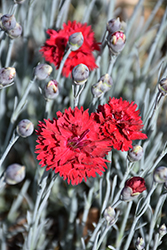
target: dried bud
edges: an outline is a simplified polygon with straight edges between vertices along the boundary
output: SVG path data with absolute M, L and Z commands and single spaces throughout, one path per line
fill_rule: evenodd
M 136 244 L 135 245 L 137 250 L 143 250 L 145 246 L 145 243 L 143 238 L 138 237 L 136 241 Z
M 113 83 L 112 79 L 109 74 L 106 74 L 102 76 L 101 77 L 97 83 L 93 84 L 91 89 L 92 93 L 95 98 L 98 97 L 99 97 L 104 93 L 110 90 L 112 85 L 113 85 Z
M 2 30 L 8 31 L 14 28 L 15 28 L 16 24 L 16 20 L 14 16 L 15 15 L 5 14 L 7 15 L 3 15 L 1 18 L 0 22 L 0 26 Z
M 107 24 L 107 31 L 111 33 L 114 33 L 118 31 L 125 31 L 126 23 L 122 21 L 121 23 L 119 18 L 118 16 L 118 18 L 109 20 Z
M 5 181 L 7 184 L 14 185 L 22 181 L 25 177 L 25 166 L 21 166 L 21 165 L 14 163 L 16 164 L 9 165 L 5 173 Z
M 134 161 L 138 161 L 142 158 L 143 154 L 143 148 L 139 145 L 134 145 L 136 146 L 132 146 L 134 147 L 128 151 L 128 157 L 127 155 L 128 160 L 132 162 Z
M 121 194 L 121 200 L 125 201 L 129 201 L 133 199 L 136 195 L 137 196 L 145 190 L 146 190 L 145 181 L 142 177 L 134 176 L 136 177 L 133 177 L 129 179 L 125 182 L 125 186 L 122 191 Z
M 26 119 L 22 119 L 24 120 L 21 120 L 17 126 L 16 130 L 19 136 L 23 137 L 24 138 L 29 136 L 33 133 L 34 129 L 34 125 L 33 124 L 30 120 Z
M 35 75 L 39 80 L 43 80 L 47 78 L 51 73 L 52 71 L 52 67 L 50 65 L 46 64 L 39 64 L 35 69 Z
M 112 225 L 115 221 L 116 214 L 114 209 L 110 206 L 106 209 L 105 208 L 104 215 L 104 216 L 108 224 L 108 225 Z
M 167 235 L 167 229 L 165 224 L 161 225 L 161 227 L 159 228 L 159 232 L 161 239 L 166 233 Z
M 1 88 L 5 87 L 9 85 L 14 81 L 14 77 L 16 76 L 16 72 L 15 68 L 9 67 L 5 67 L 7 68 L 1 68 L 0 71 L 0 88 Z
M 79 85 L 83 85 L 87 80 L 89 76 L 89 70 L 87 66 L 83 64 L 78 64 L 80 65 L 75 66 L 72 71 L 72 77 L 75 84 Z
M 58 86 L 58 82 L 56 80 L 52 80 L 48 82 L 49 83 L 45 85 L 44 90 L 44 95 L 46 99 L 51 99 L 51 100 L 56 98 L 57 97 L 59 93 Z
M 158 87 L 159 91 L 164 95 L 167 95 L 167 78 L 164 78 L 160 80 Z
M 167 180 L 167 167 L 163 166 L 159 166 L 161 167 L 157 167 L 154 171 L 153 175 L 154 181 L 160 184 L 165 183 Z
M 13 39 L 16 38 L 18 38 L 22 33 L 22 26 L 18 23 L 16 23 L 16 26 L 12 29 L 7 31 L 8 36 Z
M 118 31 L 112 34 L 109 34 L 109 37 L 108 35 L 107 40 L 108 46 L 111 52 L 116 55 L 120 53 L 123 49 L 125 45 L 126 38 L 124 33 L 120 31 Z
M 72 51 L 78 50 L 82 45 L 84 40 L 83 36 L 81 32 L 77 32 L 77 33 L 72 34 L 69 38 L 68 44 Z

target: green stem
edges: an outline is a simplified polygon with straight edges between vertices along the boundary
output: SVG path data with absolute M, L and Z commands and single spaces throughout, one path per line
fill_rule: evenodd
M 71 52 L 71 49 L 69 48 L 62 60 L 59 68 L 57 76 L 56 81 L 59 82 L 60 76 L 64 65 L 66 60 Z
M 19 135 L 15 134 L 15 130 L 13 134 L 13 135 L 7 147 L 0 160 L 0 168 L 2 164 L 5 159 L 11 148 L 18 139 L 19 137 Z

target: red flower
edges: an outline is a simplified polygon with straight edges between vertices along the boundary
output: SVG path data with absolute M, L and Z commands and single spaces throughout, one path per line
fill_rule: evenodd
M 129 179 L 125 182 L 125 187 L 130 187 L 132 190 L 132 194 L 130 195 L 134 196 L 137 195 L 141 193 L 145 190 L 146 190 L 145 181 L 142 177 L 134 176 L 136 177 L 133 177 Z
M 77 107 L 73 110 L 70 108 L 63 113 L 57 112 L 58 119 L 53 118 L 53 122 L 49 119 L 44 122 L 39 122 L 39 128 L 37 132 L 38 136 L 36 150 L 37 155 L 38 153 L 37 159 L 40 160 L 40 163 L 43 168 L 47 164 L 46 170 L 52 169 L 70 183 L 70 180 L 72 185 L 80 183 L 84 178 L 85 182 L 87 177 L 96 177 L 97 172 L 100 176 L 106 167 L 107 169 L 105 162 L 109 162 L 102 158 L 111 150 L 110 143 L 106 140 L 101 140 L 99 137 L 99 124 L 94 121 L 92 117 L 88 115 L 88 110 L 84 111 L 82 106 L 80 110 Z
M 103 137 L 110 138 L 112 144 L 114 148 L 118 150 L 127 151 L 131 148 L 132 148 L 132 140 L 142 139 L 146 139 L 147 137 L 146 135 L 141 132 L 141 130 L 143 126 L 141 118 L 139 115 L 140 110 L 136 110 L 137 106 L 134 102 L 129 103 L 127 100 L 123 101 L 122 98 L 118 99 L 113 98 L 111 99 L 110 97 L 108 104 L 103 105 L 102 107 L 100 104 L 96 113 L 94 113 L 94 119 L 101 124 L 101 136 Z
M 121 193 L 121 199 L 125 201 L 129 201 L 134 198 L 133 197 L 138 195 L 144 191 L 145 189 L 146 191 L 145 180 L 141 177 L 136 176 L 134 177 L 133 177 L 129 179 L 125 182 L 125 185 Z
M 81 32 L 84 38 L 84 41 L 82 45 L 78 50 L 74 51 L 71 52 L 66 61 L 64 65 L 63 70 L 62 72 L 64 76 L 68 77 L 74 67 L 79 64 L 84 64 L 90 69 L 88 70 L 92 70 L 98 66 L 95 63 L 95 59 L 92 52 L 95 50 L 100 50 L 99 45 L 96 41 L 94 37 L 94 33 L 91 28 L 91 26 L 87 26 L 87 24 L 82 24 L 78 22 L 74 21 L 73 22 L 69 21 L 68 20 L 68 24 L 63 23 L 63 29 L 56 31 L 51 29 L 47 30 L 47 32 L 50 36 L 50 38 L 45 42 L 44 46 L 40 50 L 47 61 L 54 64 L 56 67 L 56 69 L 58 69 L 60 65 L 61 60 L 62 60 L 69 37 L 71 35 L 74 33 Z

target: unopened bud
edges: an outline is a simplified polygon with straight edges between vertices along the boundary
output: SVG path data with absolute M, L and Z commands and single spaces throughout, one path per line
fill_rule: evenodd
M 51 73 L 52 71 L 52 67 L 50 65 L 46 64 L 40 64 L 36 66 L 35 71 L 35 75 L 39 80 L 43 80 L 47 78 Z
M 46 99 L 51 99 L 51 100 L 55 99 L 58 95 L 59 93 L 58 86 L 58 82 L 56 80 L 52 80 L 50 81 L 45 85 L 44 90 L 44 95 Z
M 72 71 L 72 77 L 75 84 L 79 85 L 83 85 L 87 80 L 89 76 L 89 70 L 87 66 L 83 64 L 78 64 L 80 65 L 75 66 Z
M 135 245 L 137 250 L 143 250 L 145 246 L 145 243 L 143 238 L 138 237 L 136 241 L 136 244 Z
M 106 74 L 102 76 L 101 77 L 97 83 L 93 84 L 91 89 L 92 93 L 95 98 L 98 97 L 99 97 L 104 93 L 105 93 L 110 90 L 112 85 L 113 85 L 113 83 L 112 79 L 109 74 Z
M 77 32 L 77 33 L 72 34 L 69 38 L 68 44 L 72 51 L 78 50 L 82 45 L 84 40 L 83 36 L 81 32 Z
M 161 227 L 159 228 L 159 232 L 161 239 L 166 233 L 167 235 L 167 229 L 165 224 L 161 225 Z
M 20 136 L 24 138 L 29 136 L 33 133 L 34 129 L 34 125 L 33 124 L 30 120 L 26 119 L 22 119 L 24 120 L 21 120 L 17 126 L 16 131 L 18 134 Z
M 16 164 L 9 165 L 5 173 L 5 181 L 7 184 L 14 185 L 22 181 L 25 177 L 25 166 L 20 166 L 22 165 L 18 164 L 14 163 Z
M 7 31 L 8 36 L 13 39 L 16 38 L 18 38 L 22 33 L 22 26 L 18 23 L 16 23 L 16 26 L 12 29 Z
M 112 34 L 109 34 L 109 35 L 107 39 L 107 43 L 109 48 L 112 53 L 116 55 L 120 53 L 123 49 L 125 45 L 126 38 L 124 33 L 120 31 L 118 31 Z
M 164 78 L 160 80 L 158 87 L 159 91 L 164 95 L 167 95 L 167 78 Z
M 120 22 L 119 16 L 118 18 L 109 20 L 107 24 L 107 31 L 109 31 L 111 33 L 115 33 L 117 31 L 124 31 L 126 26 L 125 22 L 121 21 L 123 22 Z
M 127 159 L 128 157 L 128 160 L 132 162 L 134 161 L 138 161 L 142 158 L 143 154 L 143 149 L 140 145 L 137 145 L 133 146 L 133 148 L 129 149 Z
M 165 183 L 167 180 L 167 167 L 163 166 L 158 166 L 160 167 L 157 167 L 154 171 L 153 175 L 154 181 L 160 184 Z
M 108 225 L 112 225 L 115 221 L 116 214 L 114 209 L 110 206 L 106 209 L 105 208 L 104 215 L 104 216 L 108 224 Z
M 16 71 L 15 68 L 11 67 L 7 67 L 5 68 L 1 68 L 0 71 L 0 88 L 1 88 L 5 87 L 9 85 L 13 82 L 16 75 Z
M 136 176 L 134 177 L 133 177 L 129 179 L 125 182 L 125 186 L 122 190 L 121 195 L 121 200 L 125 201 L 129 201 L 133 199 L 133 198 L 137 196 L 145 190 L 146 190 L 145 182 L 144 178 Z
M 15 15 L 6 14 L 2 16 L 0 22 L 1 29 L 6 30 L 4 31 L 8 31 L 14 28 L 15 28 L 16 24 L 16 20 L 14 16 Z

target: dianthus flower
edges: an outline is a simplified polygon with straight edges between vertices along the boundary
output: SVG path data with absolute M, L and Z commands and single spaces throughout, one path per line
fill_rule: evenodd
M 103 137 L 110 138 L 113 147 L 118 150 L 127 151 L 131 148 L 132 148 L 132 140 L 145 139 L 147 138 L 147 136 L 141 132 L 141 130 L 143 126 L 141 118 L 139 115 L 140 110 L 136 110 L 137 106 L 134 102 L 129 103 L 128 101 L 120 99 L 110 98 L 108 102 L 108 104 L 101 105 L 100 104 L 96 113 L 94 113 L 94 119 L 101 124 L 100 130 L 101 132 L 101 136 Z
M 92 70 L 98 66 L 95 63 L 95 59 L 92 52 L 95 50 L 100 50 L 99 45 L 96 41 L 94 37 L 94 33 L 90 26 L 89 25 L 88 27 L 86 23 L 83 24 L 79 22 L 73 21 L 74 22 L 68 21 L 68 24 L 63 23 L 63 29 L 56 31 L 52 29 L 47 30 L 47 32 L 50 36 L 50 38 L 46 40 L 45 44 L 42 47 L 40 51 L 43 55 L 45 57 L 46 61 L 48 61 L 56 66 L 56 69 L 58 69 L 61 61 L 65 52 L 65 50 L 70 35 L 74 34 L 72 33 L 82 32 L 83 37 L 84 41 L 82 45 L 78 50 L 74 51 L 71 52 L 66 61 L 63 68 L 62 72 L 65 77 L 68 77 L 74 67 L 79 64 L 84 64 L 90 69 L 88 70 Z
M 105 163 L 107 160 L 102 158 L 111 150 L 110 141 L 103 139 L 102 141 L 99 137 L 99 124 L 89 115 L 88 110 L 84 111 L 82 106 L 80 110 L 77 107 L 73 110 L 70 108 L 62 113 L 59 110 L 57 113 L 57 119 L 53 117 L 53 121 L 49 119 L 43 122 L 39 121 L 39 128 L 37 132 L 38 137 L 37 141 L 36 152 L 38 154 L 37 159 L 39 160 L 42 167 L 46 166 L 46 170 L 52 169 L 70 183 L 70 180 L 72 185 L 80 183 L 84 179 L 86 182 L 87 177 L 96 177 L 96 173 L 102 176 L 102 173 L 107 167 Z

